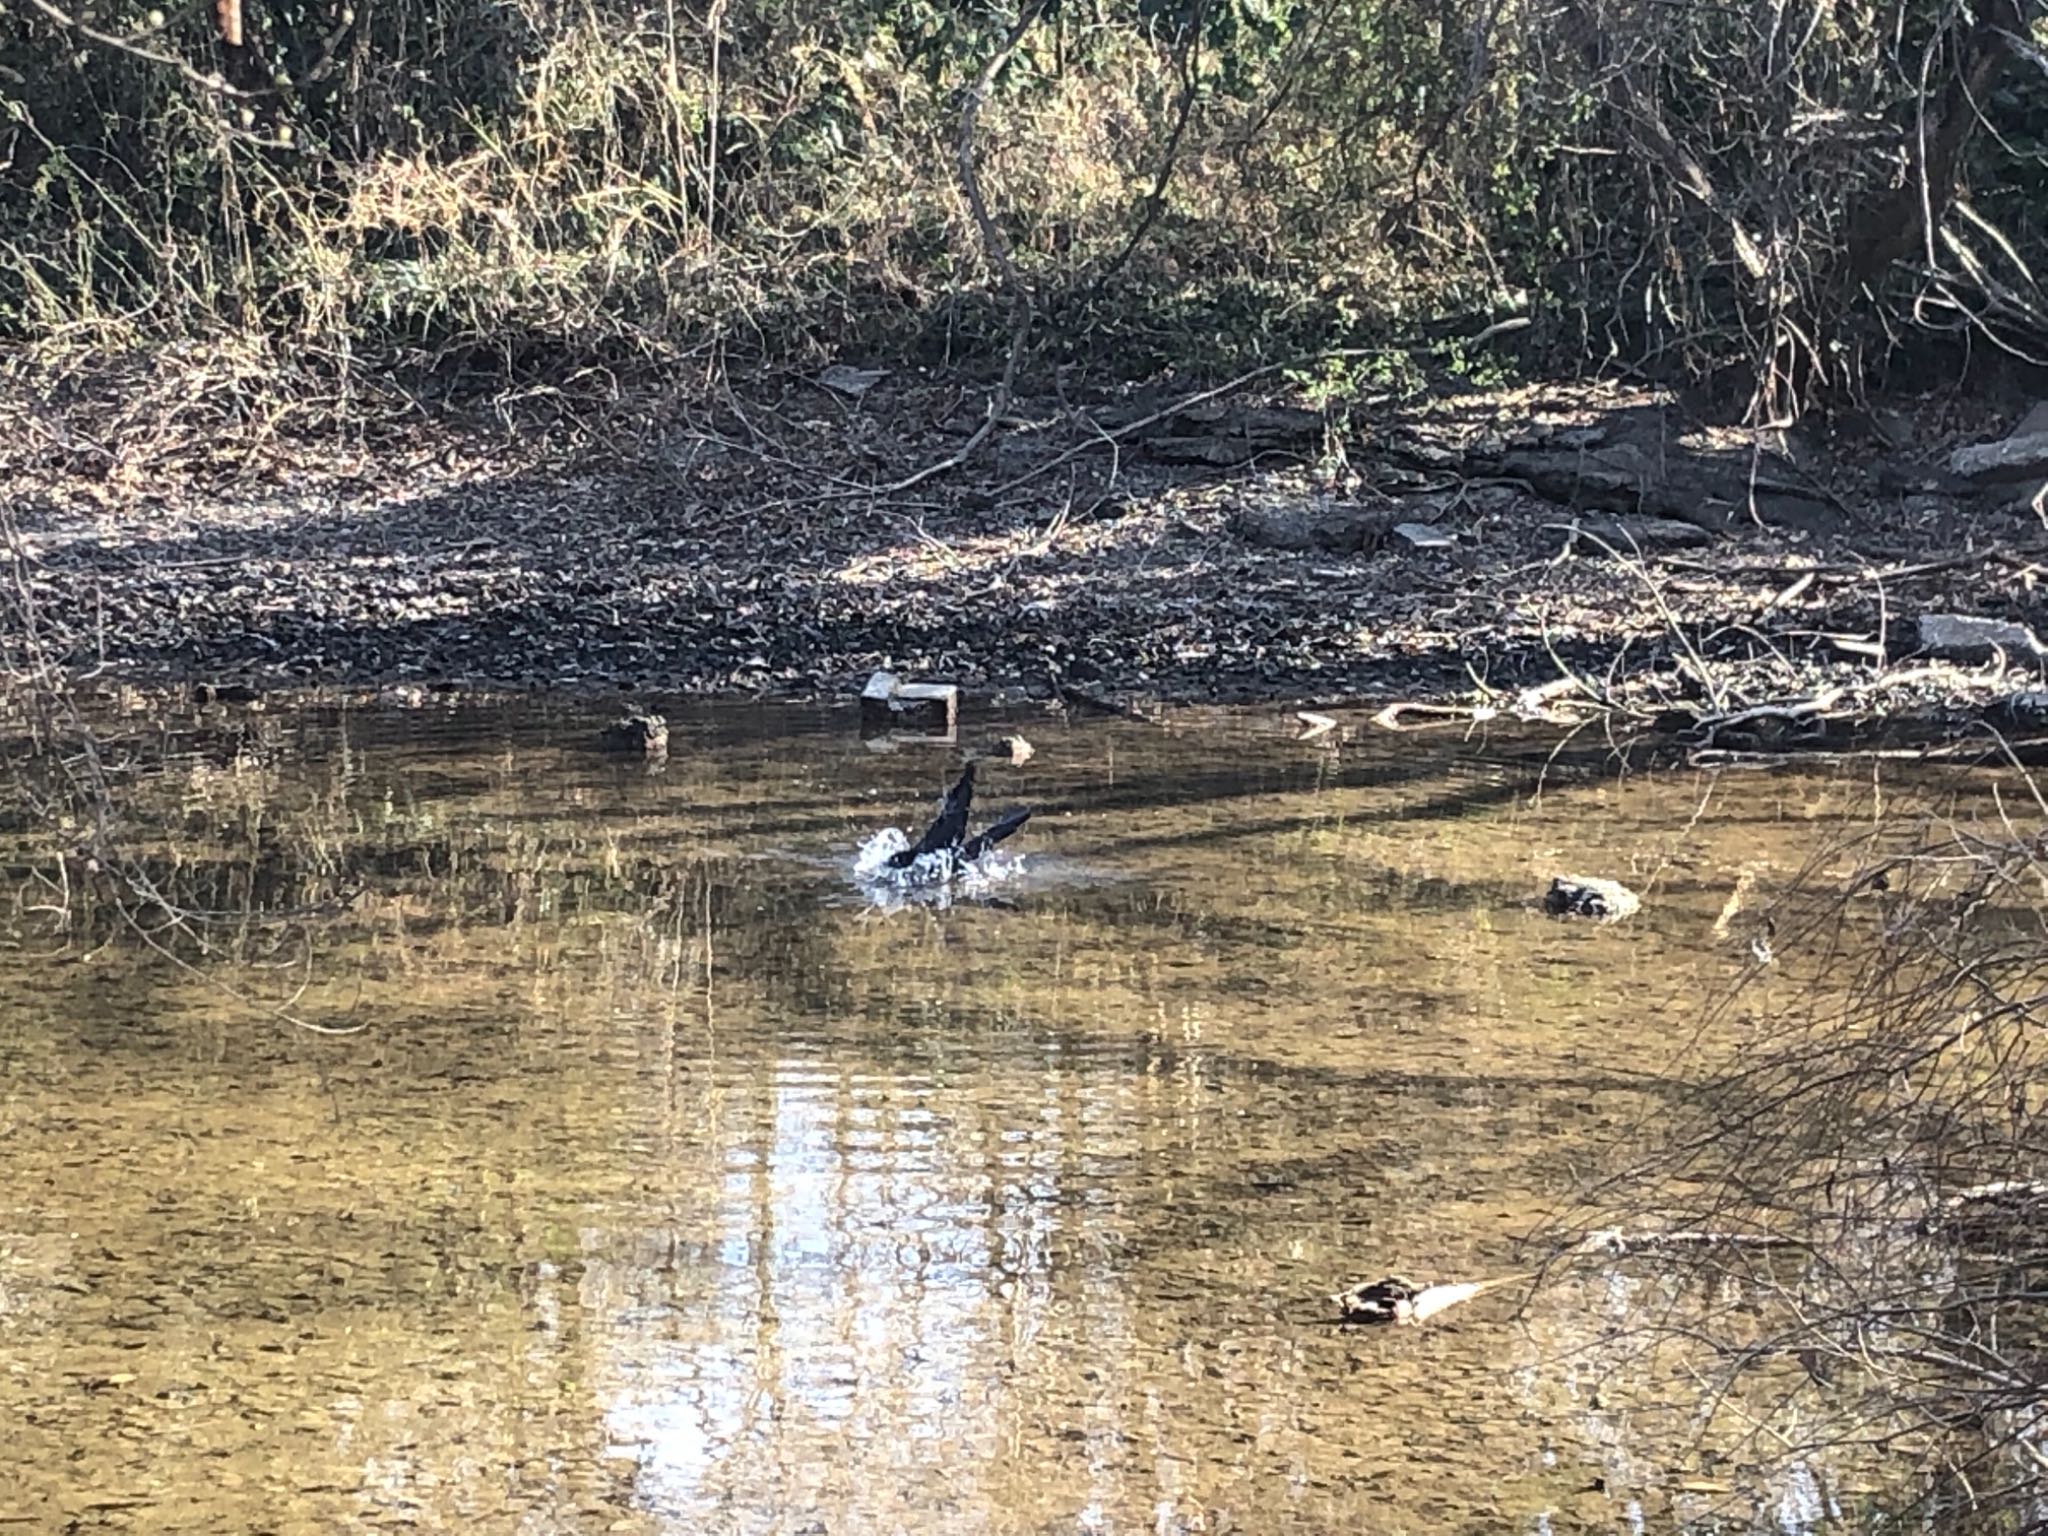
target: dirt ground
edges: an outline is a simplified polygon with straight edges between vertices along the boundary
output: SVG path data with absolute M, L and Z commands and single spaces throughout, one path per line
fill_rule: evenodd
M 985 394 L 904 373 L 852 393 L 791 376 L 695 409 L 671 404 L 549 412 L 547 399 L 506 402 L 477 418 L 263 433 L 231 420 L 199 432 L 175 411 L 151 422 L 17 397 L 1 416 L 0 464 L 17 545 L 17 584 L 48 654 L 76 676 L 270 688 L 516 687 L 789 697 L 850 696 L 876 667 L 990 694 L 1053 693 L 1113 704 L 1156 700 L 1477 703 L 1520 712 L 1598 705 L 1646 719 L 1804 702 L 1836 716 L 1968 715 L 2042 682 L 2032 656 L 1960 662 L 1917 656 L 1917 616 L 1946 611 L 2038 623 L 2048 532 L 2019 498 L 1969 493 L 1940 474 L 1947 447 L 2007 429 L 1995 412 L 1933 397 L 1893 412 L 1880 449 L 1851 435 L 1776 444 L 1804 478 L 1807 514 L 1773 526 L 1743 514 L 1644 524 L 1565 501 L 1512 471 L 1514 445 L 1579 452 L 1623 414 L 1686 426 L 1677 403 L 1646 391 L 1573 385 L 1363 402 L 1341 417 L 1238 392 L 1183 411 L 1170 388 L 1071 407 L 1057 400 L 1017 404 L 961 466 L 945 467 L 984 423 Z M 1273 509 L 1311 509 L 1307 548 L 1271 548 Z

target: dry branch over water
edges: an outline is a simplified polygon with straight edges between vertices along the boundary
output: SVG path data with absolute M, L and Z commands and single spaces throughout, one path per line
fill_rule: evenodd
M 1943 1529 L 1997 1531 L 2028 1529 L 2044 1485 L 2048 1352 L 2041 1281 L 2048 1247 L 2048 1122 L 2041 1040 L 2048 989 L 2048 866 L 2041 861 L 2048 807 L 2017 773 L 1990 819 L 1895 812 L 1862 837 L 1829 848 L 1748 922 L 1763 925 L 1775 953 L 1717 1006 L 1748 1038 L 1730 1065 L 1707 1073 L 1660 1128 L 1642 1132 L 1649 1149 L 1598 1201 L 1604 1222 L 1618 1211 L 1648 1234 L 1677 1225 L 1710 1229 L 1694 1247 L 1662 1252 L 1653 1263 L 1725 1298 L 1725 1308 L 1681 1328 L 1686 1347 L 1706 1345 L 1705 1405 L 1768 1381 L 1775 1408 L 1754 1428 L 1798 1457 L 1819 1458 L 1879 1450 L 1919 1470 L 1925 1516 Z M 1572 1251 L 1658 1252 L 1596 1232 Z M 1646 1321 L 1637 1346 L 1652 1351 L 1676 1337 Z

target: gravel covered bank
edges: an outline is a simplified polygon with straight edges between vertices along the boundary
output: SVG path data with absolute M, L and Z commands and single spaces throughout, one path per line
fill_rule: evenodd
M 1237 464 L 1148 451 L 1139 437 L 1093 450 L 1070 420 L 1021 417 L 971 467 L 886 490 L 955 450 L 974 426 L 974 400 L 924 386 L 853 401 L 800 382 L 774 403 L 640 425 L 627 448 L 438 426 L 395 448 L 275 442 L 261 455 L 149 474 L 147 457 L 109 464 L 47 443 L 14 443 L 10 508 L 45 640 L 72 670 L 162 681 L 256 686 L 439 684 L 806 696 L 847 694 L 876 666 L 992 689 L 1074 689 L 1121 699 L 1455 700 L 1544 688 L 1550 702 L 1597 697 L 1636 711 L 1726 712 L 1772 700 L 1824 698 L 1838 714 L 1969 712 L 2038 682 L 2032 656 L 1963 661 L 1916 656 L 1912 625 L 1924 611 L 2029 616 L 2043 531 L 2021 511 L 1854 485 L 1828 527 L 1765 528 L 1640 550 L 1572 536 L 1570 510 L 1503 479 L 1383 472 L 1356 443 L 1338 470 L 1299 453 L 1248 451 Z M 1384 533 L 1353 547 L 1271 548 L 1246 536 L 1245 507 L 1335 502 L 1426 520 L 1438 539 Z M 1556 391 L 1462 400 L 1409 413 L 1450 433 L 1582 418 L 1609 397 Z

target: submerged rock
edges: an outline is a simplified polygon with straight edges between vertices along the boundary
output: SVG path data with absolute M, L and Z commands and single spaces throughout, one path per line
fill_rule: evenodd
M 652 713 L 627 715 L 605 727 L 600 736 L 602 746 L 609 751 L 635 754 L 650 758 L 666 757 L 669 745 L 669 729 L 663 716 Z
M 1581 918 L 1604 922 L 1615 922 L 1630 916 L 1640 909 L 1640 897 L 1618 882 L 1597 877 L 1555 876 L 1544 899 L 1544 909 L 1551 916 Z

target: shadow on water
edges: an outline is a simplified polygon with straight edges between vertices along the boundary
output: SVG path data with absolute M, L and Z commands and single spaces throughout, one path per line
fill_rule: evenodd
M 340 1529 L 378 1524 L 646 1531 L 1611 1529 L 1618 1523 L 1803 1529 L 1805 1462 L 1732 1461 L 1720 1497 L 1698 1492 L 1688 1414 L 1601 1356 L 1623 1292 L 1589 1277 L 1474 1306 L 1445 1327 L 1371 1335 L 1328 1327 L 1323 1294 L 1365 1274 L 1504 1275 L 1528 1263 L 1521 1244 L 1606 1147 L 1682 1085 L 1665 1072 L 1740 955 L 1711 931 L 1741 868 L 1795 869 L 1861 780 L 1605 777 L 1597 752 L 1518 742 L 1326 754 L 1224 719 L 1193 731 L 1023 721 L 1039 758 L 987 776 L 988 804 L 1038 804 L 1005 904 L 880 911 L 849 895 L 852 851 L 881 824 L 919 825 L 951 765 L 943 750 L 870 754 L 830 712 L 683 708 L 664 773 L 592 756 L 588 713 L 539 701 L 507 708 L 280 717 L 261 751 L 221 760 L 215 718 L 135 737 L 121 830 L 161 890 L 209 916 L 170 962 L 131 941 L 86 880 L 62 932 L 38 895 L 64 840 L 15 832 L 0 984 L 9 1188 L 0 1198 L 0 1409 L 19 1429 L 0 1456 L 17 1514 L 57 1528 Z M 1559 867 L 1617 873 L 1653 898 L 1627 929 L 1561 928 L 1534 901 Z M 364 1030 L 314 1039 L 250 1004 Z

